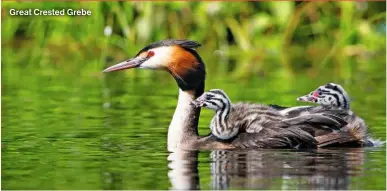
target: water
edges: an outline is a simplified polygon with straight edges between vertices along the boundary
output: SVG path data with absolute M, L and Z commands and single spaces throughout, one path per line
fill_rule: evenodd
M 57 65 L 25 66 L 21 63 L 12 65 L 3 64 L 2 91 L 2 189 L 160 189 L 183 188 L 218 189 L 385 189 L 385 147 L 375 148 L 340 149 L 336 148 L 301 151 L 293 150 L 273 150 L 269 149 L 251 150 L 219 151 L 181 152 L 169 154 L 166 150 L 167 129 L 175 107 L 177 95 L 177 88 L 172 78 L 164 71 L 137 71 L 119 72 L 106 75 L 101 73 L 102 67 L 90 64 L 87 69 Z M 236 80 L 209 70 L 206 85 L 206 90 L 213 88 L 220 88 L 225 90 L 233 101 L 244 101 L 290 105 L 301 105 L 294 100 L 299 96 L 309 92 L 322 84 L 333 81 L 342 84 L 352 97 L 352 109 L 367 121 L 372 136 L 385 140 L 385 78 L 368 77 L 354 75 L 349 82 L 339 81 L 332 75 L 322 75 L 311 79 L 307 74 L 283 75 L 257 76 L 248 80 L 244 79 Z M 210 110 L 202 110 L 199 132 L 202 136 L 209 132 L 208 125 L 213 114 Z
M 286 189 L 294 190 L 299 189 L 307 190 L 316 189 L 338 189 L 342 190 L 347 189 L 384 189 L 383 180 L 378 185 L 370 184 L 376 176 L 374 173 L 381 174 L 384 170 L 369 169 L 365 167 L 366 163 L 372 163 L 365 158 L 372 158 L 383 161 L 384 157 L 377 154 L 381 150 L 347 149 L 323 149 L 312 151 L 276 150 L 263 149 L 265 150 L 212 151 L 198 154 L 197 152 L 183 153 L 172 153 L 169 158 L 171 170 L 169 172 L 169 176 L 172 181 L 172 188 L 181 189 L 192 189 L 196 188 L 209 189 L 273 189 L 277 190 Z M 210 179 L 205 181 L 200 180 L 204 174 L 209 175 Z M 204 167 L 198 169 L 202 161 L 205 163 Z M 372 166 L 377 164 L 367 164 Z M 208 172 L 199 172 L 203 170 Z

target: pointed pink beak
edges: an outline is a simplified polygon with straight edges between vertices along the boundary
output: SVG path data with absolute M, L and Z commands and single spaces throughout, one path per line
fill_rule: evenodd
M 122 70 L 133 68 L 139 67 L 145 60 L 144 58 L 132 58 L 130 59 L 122 62 L 109 67 L 102 71 L 105 72 L 110 72 Z

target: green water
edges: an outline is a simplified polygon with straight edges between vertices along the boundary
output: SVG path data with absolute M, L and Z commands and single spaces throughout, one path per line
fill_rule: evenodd
M 276 150 L 230 151 L 205 151 L 177 154 L 170 156 L 166 149 L 167 128 L 173 114 L 177 99 L 177 88 L 173 79 L 167 72 L 137 70 L 105 74 L 101 73 L 103 66 L 91 63 L 85 70 L 87 60 L 68 60 L 60 62 L 36 65 L 26 65 L 22 62 L 14 63 L 4 62 L 2 69 L 2 189 L 160 189 L 196 187 L 203 189 L 332 189 L 385 189 L 385 148 L 333 149 L 310 151 Z M 213 88 L 220 88 L 225 90 L 233 101 L 246 101 L 285 105 L 302 105 L 296 102 L 296 98 L 327 82 L 336 82 L 343 85 L 352 97 L 352 110 L 365 119 L 370 128 L 370 132 L 373 137 L 385 140 L 386 113 L 385 74 L 373 75 L 355 73 L 345 81 L 341 79 L 327 69 L 312 77 L 306 73 L 287 74 L 283 71 L 254 76 L 247 79 L 235 79 L 209 68 L 206 83 L 206 90 Z M 200 135 L 209 133 L 208 125 L 214 113 L 204 109 L 200 118 Z M 212 61 L 220 65 L 225 63 L 214 60 L 202 51 L 198 51 L 204 54 L 203 59 L 206 63 Z M 80 62 L 76 67 L 66 67 L 66 62 Z M 111 65 L 116 61 L 109 61 L 105 65 Z M 10 54 L 3 54 L 9 60 Z

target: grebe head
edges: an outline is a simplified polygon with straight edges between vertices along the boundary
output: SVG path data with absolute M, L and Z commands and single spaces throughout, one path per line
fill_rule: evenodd
M 204 93 L 198 98 L 196 100 L 192 101 L 192 104 L 197 107 L 205 107 L 216 111 L 224 109 L 226 107 L 230 106 L 231 104 L 230 100 L 227 95 L 223 90 L 217 89 L 213 89 L 209 91 Z
M 340 85 L 333 83 L 328 83 L 328 84 L 321 86 L 315 90 L 308 94 L 297 98 L 298 101 L 311 102 L 316 103 L 322 105 L 340 107 L 338 108 L 349 109 L 350 107 L 350 100 L 346 91 Z
M 163 40 L 148 45 L 139 51 L 134 57 L 105 69 L 103 72 L 110 72 L 133 68 L 158 69 L 165 70 L 172 74 L 181 89 L 185 91 L 188 90 L 196 90 L 200 86 L 201 86 L 205 79 L 205 66 L 197 52 L 193 49 L 201 46 L 197 42 L 186 40 Z M 195 93 L 200 95 L 204 92 L 197 92 Z

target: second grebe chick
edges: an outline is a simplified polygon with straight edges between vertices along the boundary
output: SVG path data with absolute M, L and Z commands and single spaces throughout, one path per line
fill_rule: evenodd
M 208 92 L 206 92 L 201 96 L 191 103 L 198 107 L 205 107 L 216 111 L 216 115 L 212 119 L 210 126 L 213 135 L 220 139 L 225 140 L 231 139 L 238 134 L 238 132 L 258 133 L 265 128 L 286 128 L 294 126 L 302 128 L 307 128 L 310 130 L 314 128 L 322 128 L 326 130 L 336 127 L 341 127 L 344 121 L 337 117 L 329 114 L 310 114 L 292 118 L 288 118 L 269 106 L 258 104 L 252 104 L 242 103 L 232 104 L 226 93 L 219 89 L 213 89 Z M 332 127 L 326 127 L 330 125 Z
M 366 146 L 377 146 L 384 145 L 383 141 L 378 140 L 371 138 L 368 134 L 368 127 L 363 119 L 355 115 L 353 111 L 350 110 L 350 99 L 347 93 L 341 85 L 333 83 L 329 83 L 319 87 L 308 94 L 297 98 L 298 101 L 314 103 L 319 104 L 319 106 L 307 106 L 287 107 L 283 107 L 276 105 L 270 105 L 283 114 L 289 117 L 295 117 L 304 114 L 314 112 L 321 109 L 328 108 L 337 108 L 347 112 L 345 115 L 341 116 L 348 124 L 339 130 L 341 131 L 328 134 L 324 131 L 318 132 L 315 135 L 320 147 L 324 147 L 325 145 L 329 145 Z
M 310 102 L 320 104 L 318 105 L 332 106 L 348 110 L 350 109 L 350 99 L 347 93 L 341 85 L 333 83 L 328 83 L 328 84 L 320 86 L 315 90 L 306 95 L 297 98 L 298 101 Z
M 295 117 L 306 113 L 315 112 L 312 110 L 318 110 L 326 108 L 332 108 L 343 109 L 349 112 L 344 116 L 350 116 L 354 114 L 350 109 L 350 99 L 347 93 L 341 85 L 333 83 L 329 83 L 319 87 L 308 94 L 297 98 L 297 101 L 307 102 L 312 103 L 316 103 L 322 107 L 314 106 L 304 106 L 288 107 L 284 107 L 276 105 L 269 105 L 273 108 L 281 112 L 280 113 L 289 117 Z

